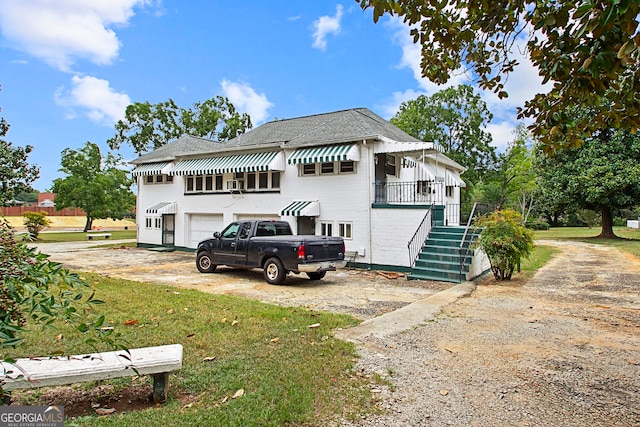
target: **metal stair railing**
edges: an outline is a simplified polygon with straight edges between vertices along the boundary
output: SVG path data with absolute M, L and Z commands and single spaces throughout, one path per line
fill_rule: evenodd
M 432 209 L 435 204 L 432 203 L 419 226 L 413 236 L 410 240 L 407 245 L 409 252 L 410 263 L 410 268 L 413 268 L 426 239 L 430 232 L 432 228 Z
M 460 243 L 459 248 L 460 267 L 459 272 L 461 278 L 463 273 L 465 262 L 469 256 L 471 241 L 467 242 L 468 235 L 475 216 L 478 204 L 474 202 L 474 205 L 468 219 L 465 230 Z

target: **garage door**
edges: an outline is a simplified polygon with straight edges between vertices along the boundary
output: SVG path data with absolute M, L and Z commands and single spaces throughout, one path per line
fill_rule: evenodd
M 224 228 L 223 215 L 221 214 L 189 214 L 189 248 L 196 248 L 199 242 L 212 236 L 215 231 L 220 231 Z
M 236 220 L 236 221 L 245 220 L 262 220 L 260 219 L 269 220 L 279 220 L 282 218 L 278 215 L 270 214 L 236 214 L 234 216 Z

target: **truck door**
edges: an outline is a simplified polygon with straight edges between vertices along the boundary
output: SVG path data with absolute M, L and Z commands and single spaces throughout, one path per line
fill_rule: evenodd
M 240 227 L 236 244 L 235 253 L 235 257 L 234 257 L 236 265 L 247 265 L 248 257 L 248 249 L 249 239 L 251 235 L 251 222 L 243 222 Z
M 235 222 L 228 225 L 222 232 L 220 238 L 219 247 L 215 255 L 216 263 L 232 265 L 236 264 L 235 261 L 236 247 L 241 224 L 240 222 Z

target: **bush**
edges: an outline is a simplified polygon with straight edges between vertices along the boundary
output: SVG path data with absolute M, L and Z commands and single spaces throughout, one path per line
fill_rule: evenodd
M 549 230 L 550 226 L 548 222 L 541 220 L 537 220 L 535 221 L 529 221 L 525 224 L 526 228 L 533 230 Z
M 10 348 L 16 348 L 23 340 L 23 335 L 36 324 L 45 327 L 54 326 L 59 322 L 75 326 L 78 331 L 90 333 L 84 342 L 96 350 L 99 344 L 105 344 L 112 348 L 123 347 L 116 342 L 117 336 L 112 334 L 112 328 L 103 328 L 104 316 L 93 313 L 92 306 L 103 302 L 94 299 L 94 290 L 76 274 L 70 272 L 57 263 L 49 261 L 47 255 L 41 253 L 21 242 L 16 242 L 12 228 L 4 221 L 0 221 L 0 347 L 3 351 L 0 355 L 6 361 L 13 361 L 5 351 Z M 0 380 L 0 399 L 3 395 L 2 384 Z
M 51 221 L 47 217 L 46 212 L 26 212 L 23 214 L 24 220 L 24 224 L 32 239 L 37 239 L 39 233 L 45 228 L 51 225 Z
M 490 260 L 492 273 L 497 280 L 510 280 L 514 270 L 519 264 L 522 258 L 527 258 L 533 250 L 533 232 L 522 225 L 520 214 L 512 210 L 508 209 L 501 211 L 497 211 L 482 217 L 476 222 L 476 226 L 481 229 L 478 239 L 474 245 L 483 249 Z

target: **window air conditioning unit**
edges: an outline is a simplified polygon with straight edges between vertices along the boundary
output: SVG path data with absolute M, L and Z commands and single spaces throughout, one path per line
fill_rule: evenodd
M 227 190 L 238 190 L 241 188 L 240 183 L 238 180 L 230 180 L 226 182 L 226 186 Z

